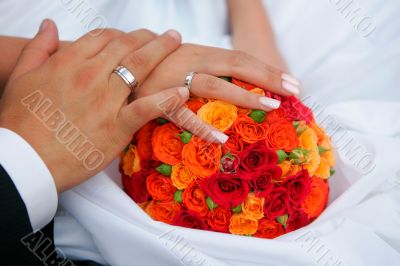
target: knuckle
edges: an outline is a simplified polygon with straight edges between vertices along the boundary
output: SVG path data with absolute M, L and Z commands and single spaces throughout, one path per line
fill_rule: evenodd
M 160 41 L 162 48 L 166 50 L 170 50 L 174 48 L 178 45 L 178 41 L 174 38 L 169 35 L 165 35 L 161 37 L 160 37 L 159 41 Z
M 158 35 L 153 32 L 147 29 L 143 28 L 138 30 L 137 29 L 137 33 L 143 36 L 144 37 L 146 37 L 150 39 L 153 39 L 157 37 L 157 36 Z
M 103 30 L 102 31 L 97 33 L 99 35 L 95 35 L 95 34 L 91 32 L 92 34 L 90 35 L 94 36 L 98 36 L 105 39 L 112 39 L 116 34 L 116 30 L 110 29 L 97 29 L 93 31 Z
M 208 76 L 204 78 L 204 87 L 207 91 L 212 93 L 213 92 L 217 91 L 221 86 L 221 80 L 217 78 L 210 76 Z
M 132 67 L 132 68 L 137 67 L 141 67 L 139 68 L 146 67 L 148 63 L 145 56 L 137 52 L 134 52 L 127 56 L 126 60 L 128 65 Z
M 230 56 L 230 62 L 231 66 L 233 69 L 240 68 L 243 66 L 245 61 L 247 57 L 247 54 L 242 51 L 236 50 L 234 52 L 233 50 Z

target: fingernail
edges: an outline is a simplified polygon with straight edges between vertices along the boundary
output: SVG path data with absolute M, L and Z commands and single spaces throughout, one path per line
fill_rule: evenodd
M 259 100 L 261 104 L 269 108 L 274 109 L 278 109 L 280 106 L 281 102 L 277 100 L 271 98 L 265 97 L 260 97 Z
M 282 79 L 293 84 L 294 85 L 298 87 L 300 86 L 300 81 L 294 77 L 286 73 L 283 73 L 282 75 Z
M 291 83 L 286 81 L 283 81 L 282 83 L 282 87 L 287 91 L 292 94 L 299 95 L 300 93 L 300 89 L 298 87 Z
M 219 131 L 212 131 L 211 133 L 214 138 L 219 142 L 222 144 L 226 143 L 229 138 L 228 136 L 223 133 Z
M 189 96 L 189 90 L 185 87 L 179 87 L 178 90 L 178 92 L 182 98 L 188 98 Z
M 47 28 L 49 24 L 49 22 L 46 18 L 45 20 L 43 20 L 40 26 L 39 31 L 40 32 L 45 31 Z
M 169 30 L 164 34 L 166 34 L 170 36 L 178 41 L 181 41 L 181 34 L 175 30 Z

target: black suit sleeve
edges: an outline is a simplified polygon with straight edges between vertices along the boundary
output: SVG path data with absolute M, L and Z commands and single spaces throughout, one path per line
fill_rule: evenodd
M 47 239 L 51 241 L 42 242 L 48 251 L 54 250 L 53 231 L 53 223 L 51 223 L 36 234 L 32 234 L 33 231 L 25 204 L 10 177 L 0 164 L 0 239 L 0 257 L 2 260 L 2 265 L 45 265 L 41 259 L 33 251 L 41 252 L 39 240 L 43 241 Z M 35 243 L 37 250 L 34 249 L 32 241 L 35 239 L 35 236 L 42 236 L 37 238 Z

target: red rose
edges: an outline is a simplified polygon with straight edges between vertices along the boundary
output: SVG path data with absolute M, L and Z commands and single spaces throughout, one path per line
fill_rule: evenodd
M 297 210 L 289 214 L 288 219 L 286 225 L 286 232 L 290 232 L 296 230 L 309 224 L 311 221 L 308 217 L 308 215 L 300 209 Z
M 264 207 L 264 213 L 266 217 L 270 220 L 274 220 L 277 217 L 285 214 L 289 211 L 288 210 L 289 201 L 286 189 L 282 187 L 274 187 L 274 189 L 273 189 L 265 200 Z
M 145 171 L 149 172 L 154 170 L 159 166 L 161 165 L 161 162 L 153 160 L 141 160 L 140 162 L 140 166 L 143 171 Z
M 224 133 L 229 136 L 229 137 L 226 143 L 222 146 L 223 152 L 225 154 L 229 153 L 234 154 L 238 154 L 243 151 L 244 145 L 244 143 L 240 136 L 234 131 L 229 131 Z
M 261 171 L 257 172 L 255 172 L 252 176 L 251 184 L 253 189 L 258 197 L 266 197 L 271 192 L 274 187 L 272 180 L 275 180 L 281 177 L 282 173 L 282 171 L 280 167 L 276 165 L 267 165 Z
M 271 239 L 275 238 L 284 234 L 285 232 L 282 225 L 279 223 L 273 220 L 269 220 L 266 218 L 262 218 L 262 219 L 258 221 L 258 225 L 257 232 L 252 236 L 263 238 Z
M 180 226 L 195 229 L 207 230 L 208 228 L 207 224 L 206 224 L 204 219 L 202 218 L 196 213 L 192 211 L 188 210 L 181 210 L 175 217 L 173 221 L 173 225 Z
M 295 121 L 299 121 L 303 120 L 306 121 L 307 124 L 314 120 L 313 116 L 312 111 L 301 102 L 296 98 L 296 97 L 292 96 L 290 97 L 286 97 L 282 100 L 281 104 L 281 108 L 285 111 L 286 117 L 292 121 L 297 120 Z
M 201 184 L 201 188 L 214 202 L 220 206 L 228 209 L 232 207 L 235 207 L 242 203 L 246 198 L 250 190 L 250 185 L 249 187 L 248 181 L 242 179 L 236 174 L 231 174 L 217 173 L 204 179 Z
M 247 147 L 243 152 L 239 154 L 238 159 L 234 162 L 238 165 L 236 168 L 239 174 L 243 179 L 250 180 L 253 178 L 253 173 L 263 170 L 267 165 L 275 165 L 278 163 L 278 159 L 277 155 L 275 151 L 267 147 L 265 141 L 259 141 Z
M 288 195 L 290 201 L 291 209 L 295 209 L 299 207 L 305 200 L 309 194 L 311 190 L 311 179 L 307 170 L 304 170 L 300 171 L 296 174 L 292 176 L 288 177 L 283 181 L 282 186 L 286 188 Z
M 208 213 L 206 221 L 212 230 L 219 232 L 224 232 L 228 233 L 229 229 L 230 219 L 233 213 L 229 210 L 221 207 L 217 207 Z
M 122 183 L 125 190 L 128 195 L 137 203 L 141 203 L 149 201 L 151 197 L 147 190 L 146 185 L 146 178 L 147 174 L 146 171 L 139 171 L 139 172 L 132 174 L 132 176 L 123 175 L 122 178 Z

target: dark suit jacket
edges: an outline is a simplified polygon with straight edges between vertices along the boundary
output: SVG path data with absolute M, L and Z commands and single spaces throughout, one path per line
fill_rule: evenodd
M 92 262 L 74 262 L 61 256 L 58 256 L 55 250 L 53 232 L 53 221 L 41 230 L 35 233 L 33 231 L 25 204 L 8 173 L 4 169 L 0 164 L 0 264 L 7 266 L 17 265 L 20 266 L 29 266 L 58 265 L 62 266 L 81 265 L 100 265 Z

